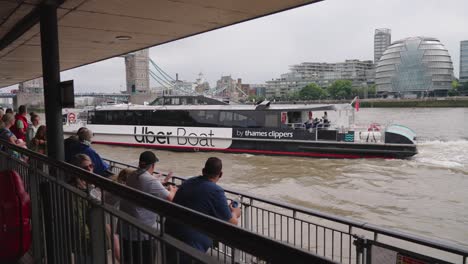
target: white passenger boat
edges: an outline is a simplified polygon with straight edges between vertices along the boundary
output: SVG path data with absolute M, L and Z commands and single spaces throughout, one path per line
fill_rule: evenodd
M 79 127 L 86 126 L 94 132 L 93 142 L 103 144 L 146 147 L 182 151 L 216 151 L 221 152 L 300 156 L 326 158 L 407 158 L 416 154 L 415 133 L 409 128 L 398 125 L 383 126 L 372 124 L 360 131 L 353 124 L 354 110 L 350 104 L 330 104 L 326 105 L 302 104 L 279 105 L 265 101 L 255 105 L 232 105 L 201 96 L 172 96 L 159 98 L 150 105 L 134 105 L 128 104 L 101 106 L 78 113 L 68 112 L 65 117 L 64 133 L 75 134 Z M 335 120 L 318 120 L 325 111 L 334 114 Z

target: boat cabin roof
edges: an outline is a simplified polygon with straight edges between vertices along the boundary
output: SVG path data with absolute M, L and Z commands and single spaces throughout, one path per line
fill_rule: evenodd
M 257 110 L 276 111 L 333 111 L 341 109 L 345 109 L 350 108 L 349 104 L 272 104 L 266 107 L 258 108 L 258 105 L 142 105 L 122 104 L 117 105 L 107 106 L 99 106 L 94 109 L 97 111 L 120 110 L 151 110 L 155 111 L 162 110 L 207 110 L 230 111 L 253 111 Z

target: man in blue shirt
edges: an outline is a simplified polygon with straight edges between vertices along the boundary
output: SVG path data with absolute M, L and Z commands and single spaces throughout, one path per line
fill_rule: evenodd
M 106 177 L 112 176 L 112 172 L 109 171 L 110 167 L 91 146 L 91 140 L 93 136 L 92 131 L 86 128 L 79 128 L 77 135 L 80 143 L 76 145 L 73 151 L 77 152 L 76 154 L 84 154 L 88 155 L 91 159 L 94 166 L 93 173 Z M 72 153 L 74 157 L 75 153 Z
M 211 157 L 206 161 L 205 166 L 202 171 L 202 176 L 193 177 L 185 181 L 179 188 L 172 202 L 197 211 L 237 225 L 241 212 L 239 207 L 235 208 L 228 204 L 224 191 L 217 183 L 222 176 L 222 163 L 220 159 L 215 157 Z M 186 226 L 168 220 L 166 223 L 167 232 L 171 235 L 188 244 L 200 251 L 205 253 L 213 244 L 212 239 L 206 235 Z

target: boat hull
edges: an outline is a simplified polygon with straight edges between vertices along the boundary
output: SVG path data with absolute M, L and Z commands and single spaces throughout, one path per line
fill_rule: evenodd
M 401 159 L 408 158 L 417 154 L 417 148 L 415 144 L 389 144 L 369 142 L 351 142 L 322 139 L 328 136 L 324 134 L 315 134 L 304 131 L 273 130 L 257 129 L 250 130 L 230 128 L 222 128 L 200 127 L 195 128 L 167 127 L 128 127 L 88 126 L 94 133 L 93 143 L 101 144 L 151 148 L 189 152 L 210 152 L 243 153 L 267 155 L 298 156 L 320 158 L 352 159 L 365 158 L 376 158 Z M 77 130 L 64 128 L 65 134 L 73 134 Z M 336 139 L 336 133 L 332 135 Z
M 404 145 L 374 144 L 338 143 L 325 141 L 319 142 L 302 143 L 290 142 L 261 142 L 263 141 L 252 142 L 234 141 L 230 148 L 204 148 L 189 146 L 176 146 L 157 144 L 153 144 L 122 142 L 102 141 L 92 141 L 97 144 L 126 146 L 135 147 L 141 147 L 184 152 L 212 152 L 235 153 L 243 153 L 261 155 L 296 156 L 319 158 L 352 159 L 371 158 L 398 159 L 404 159 L 412 157 L 418 153 L 416 145 Z

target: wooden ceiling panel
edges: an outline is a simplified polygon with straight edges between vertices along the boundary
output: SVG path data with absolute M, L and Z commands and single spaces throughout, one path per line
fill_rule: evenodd
M 21 45 L 2 58 L 2 62 L 3 60 L 10 61 L 41 61 L 41 51 L 40 46 Z
M 194 24 L 190 25 L 154 20 L 145 19 L 112 15 L 86 12 L 72 12 L 72 13 L 63 18 L 60 22 L 60 26 L 94 29 L 115 32 L 125 32 L 130 35 L 134 33 L 146 34 L 150 34 L 174 37 L 193 32 L 197 32 L 203 29 L 203 28 Z
M 268 14 L 314 2 L 319 0 L 166 0 L 66 0 L 58 10 L 60 61 L 61 70 L 65 70 L 152 46 L 236 23 Z M 4 87 L 41 76 L 41 56 L 39 26 L 38 23 L 20 37 L 0 51 L 0 87 Z M 8 32 L 40 2 L 40 0 L 27 0 L 16 10 L 17 2 L 0 0 L 0 22 L 0 38 Z M 130 40 L 124 41 L 119 41 L 115 38 L 122 35 L 132 36 Z
M 132 39 L 124 41 L 118 40 L 115 37 L 129 34 L 125 32 L 116 32 L 82 28 L 60 27 L 59 31 L 60 39 L 60 46 L 83 47 L 92 49 L 97 48 L 97 49 L 104 48 L 108 49 L 114 46 L 119 47 L 123 46 L 136 49 L 139 47 L 152 45 L 154 43 L 165 41 L 168 37 L 144 34 L 132 33 Z
M 251 16 L 249 12 L 242 12 L 234 10 L 212 7 L 196 4 L 186 3 L 183 1 L 172 1 L 160 0 L 148 2 L 144 0 L 135 0 L 133 1 L 113 1 L 113 5 L 108 5 L 103 1 L 88 1 L 77 9 L 81 11 L 94 12 L 112 15 L 130 17 L 161 21 L 165 22 L 191 25 L 195 22 L 197 25 L 213 27 L 213 24 L 221 26 L 229 22 L 244 20 Z M 176 14 L 172 10 L 177 10 Z

